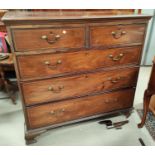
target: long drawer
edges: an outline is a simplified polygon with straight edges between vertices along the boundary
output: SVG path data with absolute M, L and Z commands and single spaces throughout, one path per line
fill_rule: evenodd
M 29 127 L 32 128 L 42 127 L 44 126 L 56 124 L 81 118 L 104 113 L 113 111 L 114 110 L 119 110 L 131 107 L 133 102 L 134 96 L 134 89 L 128 89 L 126 90 L 118 91 L 110 93 L 102 94 L 86 97 L 76 99 L 68 100 L 67 101 L 54 103 L 37 106 L 29 108 L 26 109 L 28 116 Z
M 37 78 L 46 77 L 51 76 L 49 77 L 56 76 L 62 74 L 69 73 L 86 71 L 93 70 L 93 69 L 106 67 L 123 65 L 132 64 L 138 64 L 139 62 L 141 50 L 141 45 L 136 47 L 123 48 L 119 48 L 104 50 L 95 50 L 81 51 L 68 53 L 48 54 L 26 55 L 17 57 L 17 61 L 19 65 L 18 67 L 19 67 L 20 78 L 23 79 Z
M 143 41 L 145 29 L 145 24 L 132 24 L 130 25 L 123 25 L 105 26 L 95 26 L 90 28 L 90 42 L 91 46 L 111 46 L 123 44 L 142 43 Z
M 85 46 L 85 28 L 81 26 L 82 27 L 76 27 L 68 28 L 70 27 L 64 28 L 60 27 L 56 28 L 40 28 L 14 29 L 12 31 L 14 42 L 14 46 L 16 51 L 24 51 L 44 49 L 53 48 L 80 48 Z
M 53 101 L 56 101 L 69 98 L 75 97 L 79 97 L 87 94 L 118 88 L 135 86 L 135 84 L 137 80 L 138 68 L 125 68 L 123 69 L 119 69 L 108 71 L 103 71 L 86 74 L 83 74 L 74 76 L 58 78 L 29 82 L 22 83 L 21 85 L 23 92 L 24 98 L 26 105 L 30 105 L 38 103 Z

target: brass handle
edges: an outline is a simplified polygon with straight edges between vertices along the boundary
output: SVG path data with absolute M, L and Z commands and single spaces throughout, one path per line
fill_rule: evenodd
M 112 83 L 118 83 L 120 79 L 121 80 L 123 78 L 120 77 L 118 77 L 114 79 L 110 78 L 107 79 Z
M 57 68 L 58 65 L 62 64 L 62 60 L 56 60 L 58 61 L 54 64 L 50 64 L 50 61 L 45 61 L 44 64 L 48 66 L 50 69 L 54 69 Z
M 62 84 L 61 86 L 59 86 L 56 88 L 55 88 L 51 86 L 48 87 L 48 91 L 52 91 L 54 93 L 60 93 L 62 89 L 63 91 L 64 87 Z
M 114 35 L 117 33 L 113 31 L 112 30 L 111 34 Z
M 120 33 L 125 34 L 126 34 L 126 31 L 123 31 Z
M 52 44 L 59 40 L 61 37 L 59 34 L 56 35 L 51 32 L 50 35 L 52 35 L 52 38 L 47 36 L 48 35 L 42 35 L 41 38 L 42 40 L 46 40 L 49 44 Z
M 111 32 L 112 36 L 116 39 L 120 38 L 121 37 L 127 33 L 126 31 L 123 31 L 119 29 L 120 30 L 115 31 L 117 32 L 113 31 Z
M 115 56 L 111 55 L 113 54 L 109 55 L 109 59 L 110 57 L 113 61 L 117 61 L 121 60 L 121 58 L 125 55 L 122 53 L 118 54 L 120 55 Z
M 110 33 L 113 35 L 115 35 L 119 32 L 117 31 L 118 32 L 113 31 Z M 126 31 L 121 31 L 120 34 L 126 34 Z
M 47 39 L 47 36 L 46 35 L 42 35 L 41 38 L 42 39 Z
M 49 113 L 49 114 L 54 116 L 55 114 L 55 116 L 58 115 L 63 114 L 65 111 L 65 109 L 60 109 L 58 110 L 51 110 Z
M 45 61 L 44 63 L 45 65 L 49 65 L 51 63 L 49 61 Z

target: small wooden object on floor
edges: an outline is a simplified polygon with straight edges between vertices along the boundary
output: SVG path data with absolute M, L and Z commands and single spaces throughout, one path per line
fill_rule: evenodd
M 150 79 L 148 85 L 148 87 L 145 91 L 144 96 L 144 104 L 143 102 L 144 106 L 143 104 L 144 108 L 144 111 L 142 119 L 140 124 L 137 125 L 139 126 L 137 127 L 142 128 L 145 123 L 146 117 L 149 110 L 151 110 L 154 114 L 153 109 L 154 108 L 148 108 L 150 107 L 151 99 L 153 96 L 154 94 L 155 96 L 155 57 L 154 57 L 152 69 Z M 155 105 L 155 102 L 152 104 Z
M 16 105 L 15 99 L 15 95 L 14 95 L 16 88 L 17 87 L 13 85 L 12 82 L 5 77 L 5 70 L 7 70 L 7 68 L 13 68 L 14 66 L 13 59 L 13 55 L 10 53 L 8 58 L 4 59 L 5 60 L 0 60 L 0 72 L 1 84 L 0 82 L 1 86 L 1 88 L 2 86 L 7 93 L 8 95 L 8 97 L 0 98 L 0 99 L 11 98 L 11 99 L 14 105 L 15 103 Z M 12 92 L 10 91 L 12 90 Z M 11 87 L 11 90 L 10 89 Z

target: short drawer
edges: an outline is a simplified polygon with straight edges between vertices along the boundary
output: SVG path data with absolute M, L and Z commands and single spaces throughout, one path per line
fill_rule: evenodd
M 85 31 L 84 27 L 75 27 L 73 28 L 44 28 L 36 29 L 38 28 L 26 29 L 13 29 L 12 31 L 14 43 L 15 50 L 18 51 L 22 51 L 35 50 L 53 48 L 80 48 L 85 46 Z
M 143 24 L 134 24 L 130 25 L 123 25 L 105 26 L 95 26 L 90 28 L 90 42 L 91 46 L 114 46 L 122 44 L 142 43 L 143 41 L 145 30 L 145 25 Z
M 75 76 L 56 78 L 45 80 L 40 80 L 33 82 L 25 82 L 21 84 L 22 90 L 23 90 L 24 98 L 26 105 L 30 105 L 44 102 L 55 101 L 76 97 L 82 96 L 96 92 L 97 92 L 114 89 L 118 88 L 135 86 L 135 84 L 137 80 L 138 70 L 140 69 L 136 68 L 126 68 L 122 69 L 119 69 L 107 71 L 93 72 L 93 73 L 77 75 Z
M 86 97 L 75 99 L 55 103 L 47 104 L 26 109 L 28 116 L 29 127 L 32 128 L 44 127 L 44 126 L 57 124 L 60 123 L 82 118 L 91 116 L 105 113 L 117 110 L 119 110 L 132 107 L 134 96 L 134 89 L 128 89 L 126 90 L 118 91 L 110 93 L 102 94 Z
M 21 80 L 22 79 L 41 78 L 50 76 L 51 77 L 56 76 L 62 74 L 78 72 L 83 72 L 95 69 L 100 68 L 115 66 L 131 64 L 138 64 L 139 62 L 140 57 L 141 53 L 141 46 L 136 46 L 138 47 L 123 48 L 119 48 L 104 50 L 95 50 L 81 51 L 68 53 L 48 54 L 27 55 L 21 56 L 17 56 L 17 59 L 20 76 Z

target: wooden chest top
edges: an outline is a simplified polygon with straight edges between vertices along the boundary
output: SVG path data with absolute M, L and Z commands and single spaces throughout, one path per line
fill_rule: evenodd
M 54 21 L 71 20 L 89 20 L 93 19 L 98 20 L 104 20 L 119 19 L 117 20 L 124 19 L 147 19 L 152 17 L 150 15 L 138 14 L 130 13 L 132 14 L 125 15 L 120 12 L 114 14 L 111 12 L 95 11 L 61 11 L 41 12 L 37 12 L 19 11 L 9 11 L 11 12 L 7 12 L 2 19 L 5 23 L 5 24 L 9 24 L 10 22 L 14 22 L 18 23 L 19 20 L 21 25 L 22 24 L 21 21 L 25 22 L 25 23 L 29 22 L 33 22 L 40 21 L 38 22 L 44 21 L 42 22 L 49 21 Z

